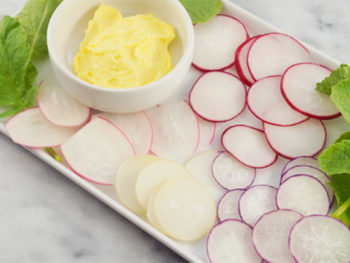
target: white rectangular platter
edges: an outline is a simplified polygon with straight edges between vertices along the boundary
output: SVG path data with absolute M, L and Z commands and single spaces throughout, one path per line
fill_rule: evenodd
M 140 217 L 131 212 L 122 205 L 118 200 L 113 187 L 109 186 L 99 186 L 86 181 L 74 173 L 68 168 L 62 164 L 55 161 L 45 152 L 41 150 L 26 149 L 57 170 L 120 214 L 148 233 L 187 260 L 191 262 L 208 262 L 205 247 L 205 239 L 197 242 L 187 243 L 177 242 L 161 233 L 152 227 L 145 218 Z M 280 30 L 272 26 L 241 8 L 227 0 L 223 0 L 224 6 L 222 13 L 231 15 L 242 21 L 246 26 L 250 35 L 253 36 L 259 34 L 271 32 L 280 32 Z M 272 167 L 259 170 L 255 184 L 269 184 L 277 187 L 279 180 L 279 174 L 281 166 L 287 161 L 283 158 L 279 158 L 278 162 Z M 328 137 L 327 146 L 343 132 L 348 128 L 346 123 L 343 118 L 339 118 L 329 121 L 325 121 L 328 133 Z M 172 101 L 182 99 L 187 99 L 188 93 L 193 83 L 200 73 L 192 68 L 178 92 L 170 100 Z M 338 62 L 305 45 L 311 53 L 315 62 L 325 65 L 333 69 L 339 66 Z M 256 120 L 252 120 L 248 112 L 245 112 L 233 122 L 227 124 L 219 125 L 218 132 L 229 125 L 248 122 L 252 125 L 252 121 L 258 128 L 262 124 Z M 213 149 L 219 149 L 220 145 L 218 135 L 211 147 Z M 3 134 L 7 135 L 4 125 L 0 122 L 0 130 Z M 43 67 L 48 67 L 49 63 L 44 63 L 38 71 L 47 72 L 48 69 L 43 70 Z

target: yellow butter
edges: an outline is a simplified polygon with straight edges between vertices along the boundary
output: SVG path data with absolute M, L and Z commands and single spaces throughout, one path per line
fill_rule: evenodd
M 117 9 L 106 5 L 100 5 L 96 11 L 93 18 L 89 23 L 79 50 L 73 61 L 73 69 L 76 75 L 81 79 L 88 82 L 102 87 L 122 89 L 125 88 L 132 88 L 144 85 L 154 81 L 162 77 L 166 74 L 173 68 L 171 55 L 169 51 L 169 46 L 175 37 L 175 32 L 172 26 L 159 20 L 153 14 L 141 15 L 137 15 L 123 18 Z

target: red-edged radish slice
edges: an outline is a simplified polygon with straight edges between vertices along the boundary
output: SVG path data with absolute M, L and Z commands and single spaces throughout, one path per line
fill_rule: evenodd
M 240 44 L 244 42 L 248 38 L 248 34 L 246 28 L 239 20 L 227 15 L 218 15 L 206 23 L 198 24 L 194 25 L 195 38 L 195 42 L 193 64 L 196 68 L 203 71 L 218 70 L 222 70 L 233 65 L 235 58 L 235 53 Z
M 323 184 L 317 179 L 311 176 L 307 175 L 296 175 L 289 178 L 281 184 L 277 192 L 276 199 L 276 204 L 279 209 L 291 209 L 299 212 L 305 216 L 313 214 L 320 214 L 325 215 L 328 213 L 330 205 L 330 200 L 327 192 Z
M 249 86 L 253 84 L 255 81 L 251 75 L 247 63 L 247 57 L 249 49 L 256 37 L 254 37 L 249 39 L 245 42 L 241 44 L 241 46 L 237 49 L 235 59 L 235 63 L 237 72 L 239 76 L 245 84 L 249 85 Z
M 199 146 L 197 147 L 200 148 L 205 147 L 211 144 L 212 144 L 213 141 L 215 137 L 216 129 L 216 123 L 210 122 L 198 117 L 199 126 L 200 134 Z
M 247 105 L 251 112 L 258 118 L 264 122 L 274 125 L 283 126 L 288 126 L 297 124 L 305 121 L 308 117 L 296 111 L 288 105 L 283 96 L 281 92 L 280 83 L 281 85 L 281 76 L 269 76 L 258 81 L 253 84 L 249 90 L 247 96 Z
M 250 188 L 244 193 L 242 195 L 239 201 L 239 212 L 242 219 L 249 225 L 253 226 L 262 215 L 266 213 L 277 209 L 276 204 L 276 195 L 277 189 L 271 186 L 267 185 L 255 185 Z
M 149 118 L 145 112 L 136 112 L 138 113 L 123 114 L 103 113 L 98 115 L 108 120 L 121 129 L 129 139 L 133 146 L 135 150 L 136 154 L 144 154 L 149 153 L 152 144 L 153 138 L 153 133 L 151 124 Z
M 69 95 L 53 76 L 50 76 L 53 78 L 46 79 L 41 83 L 37 93 L 37 103 L 44 116 L 51 122 L 55 125 L 68 127 L 72 127 L 79 126 L 85 123 L 89 120 L 91 113 L 91 109 L 87 106 L 82 104 Z
M 223 221 L 227 219 L 236 219 L 241 220 L 241 219 L 238 208 L 239 204 L 239 200 L 241 196 L 245 191 L 244 189 L 234 189 L 236 190 L 231 190 L 225 193 L 222 197 L 218 203 L 217 208 L 217 214 L 219 221 Z
M 281 155 L 286 158 L 291 159 L 300 156 L 314 156 L 318 154 L 323 148 L 325 144 L 326 140 L 326 130 L 324 125 L 322 121 L 314 119 L 310 119 L 294 126 L 285 127 L 277 126 L 264 123 L 264 130 L 268 141 L 272 148 Z
M 225 130 L 223 134 L 221 139 L 223 147 L 243 164 L 249 167 L 256 168 L 262 168 L 267 167 L 273 164 L 277 160 L 277 155 L 274 150 L 270 147 L 267 141 L 263 131 L 249 126 L 241 125 L 236 125 L 230 127 Z
M 281 75 L 290 66 L 297 63 L 310 61 L 310 56 L 309 52 L 302 44 L 292 37 L 288 35 L 280 33 L 270 33 L 257 37 L 252 44 L 248 52 L 247 61 L 248 67 L 254 80 L 258 80 L 268 76 L 277 75 Z
M 114 179 L 117 169 L 122 162 L 133 155 L 135 154 L 132 146 L 125 134 L 116 126 L 101 117 L 97 117 L 87 124 L 61 145 L 61 151 L 66 161 L 72 170 L 78 175 L 91 182 L 103 185 L 111 185 L 114 183 Z
M 212 174 L 219 185 L 228 190 L 237 189 L 243 189 L 249 187 L 254 181 L 256 172 L 255 169 L 246 166 L 241 163 L 230 154 L 225 152 L 218 155 L 215 159 L 212 166 Z
M 295 158 L 291 160 L 287 163 L 285 165 L 282 170 L 282 174 L 286 171 L 292 167 L 296 166 L 303 165 L 311 166 L 316 168 L 320 168 L 319 165 L 319 163 L 317 159 L 313 157 L 305 156 L 301 156 L 296 158 Z
M 250 263 L 259 263 L 263 260 L 259 257 L 254 249 L 252 242 L 251 237 L 252 230 L 250 226 L 241 221 L 232 219 L 227 220 L 223 221 L 214 226 L 208 236 L 207 243 L 207 252 L 209 259 L 211 263 L 227 263 L 231 262 Z
M 178 101 L 178 102 L 157 106 L 147 111 L 148 116 L 150 118 L 153 130 L 153 143 L 151 149 L 152 152 L 162 158 L 175 159 L 183 159 L 194 153 L 198 147 L 199 141 L 199 126 L 197 117 L 185 101 Z
M 310 63 L 301 63 L 299 64 L 293 65 L 288 68 L 283 75 L 281 83 L 281 89 L 284 97 L 291 107 L 300 112 L 311 117 L 319 119 L 330 119 L 338 117 L 341 115 L 340 113 L 328 96 L 319 92 L 315 88 L 317 83 L 329 76 L 331 70 L 321 65 Z
M 206 120 L 214 122 L 224 122 L 232 119 L 239 115 L 244 109 L 246 102 L 246 90 L 244 84 L 236 77 L 230 73 L 216 71 L 202 74 L 192 88 L 189 97 L 190 106 L 199 116 Z
M 292 255 L 296 262 L 324 263 L 336 262 L 339 263 L 346 263 L 350 262 L 350 231 L 343 223 L 336 219 L 331 217 L 319 215 L 312 215 L 301 219 L 295 224 L 290 233 L 289 244 L 289 248 Z
M 7 121 L 5 125 L 6 129 L 9 134 L 10 138 L 16 143 L 27 147 L 34 148 L 38 148 L 57 147 L 59 146 L 70 137 L 77 131 L 75 128 L 56 126 L 54 125 L 46 119 L 38 108 L 33 108 L 21 112 L 11 118 Z

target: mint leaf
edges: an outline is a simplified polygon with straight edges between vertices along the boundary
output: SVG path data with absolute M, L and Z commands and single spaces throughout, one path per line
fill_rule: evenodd
M 222 8 L 223 4 L 221 0 L 179 0 L 185 8 L 189 14 L 194 24 L 199 23 L 203 23 L 208 21 L 220 12 Z
M 345 140 L 350 140 L 350 132 L 346 132 L 342 134 L 334 143 L 339 143 Z
M 338 83 L 340 81 L 346 79 L 350 79 L 350 68 L 348 65 L 344 64 L 342 64 L 339 68 L 333 71 L 332 72 L 329 77 L 325 78 L 322 82 L 318 83 L 317 84 L 316 90 L 327 95 L 331 95 L 332 91 L 332 87 Z
M 342 80 L 332 87 L 332 93 L 330 97 L 332 101 L 335 105 L 336 107 L 341 113 L 349 124 L 350 122 L 350 79 L 345 79 L 347 80 Z

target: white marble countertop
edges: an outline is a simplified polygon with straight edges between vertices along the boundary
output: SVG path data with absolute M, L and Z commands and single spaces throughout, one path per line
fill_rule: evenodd
M 74 262 L 92 263 L 123 262 L 121 263 L 140 262 L 184 262 L 184 260 L 96 199 L 56 171 L 19 146 L 15 145 L 11 140 L 4 136 L 0 135 L 0 157 L 2 168 L 0 179 L 0 262 L 7 263 Z M 324 0 L 313 1 L 309 0 L 291 0 L 287 1 L 273 0 L 235 0 L 234 2 L 309 44 L 344 63 L 350 63 L 350 50 L 349 46 L 350 26 L 350 2 L 346 0 L 336 0 L 332 1 Z M 0 0 L 0 15 L 11 14 L 17 10 L 25 0 Z

